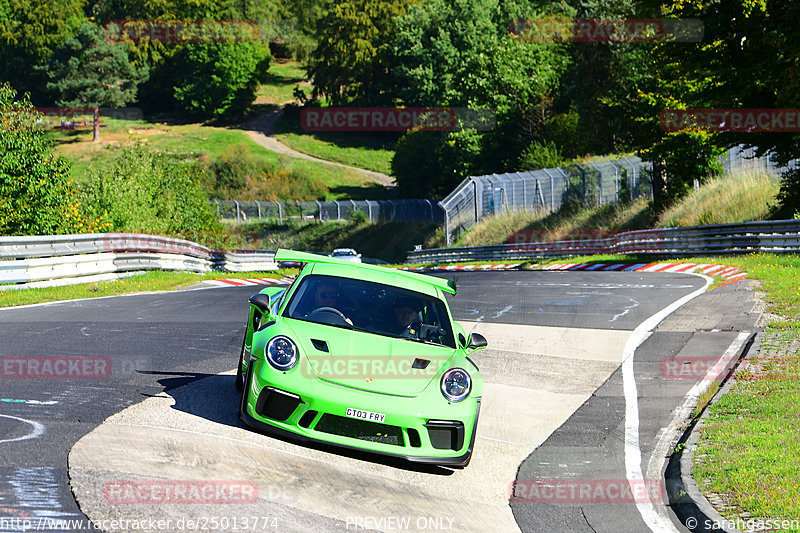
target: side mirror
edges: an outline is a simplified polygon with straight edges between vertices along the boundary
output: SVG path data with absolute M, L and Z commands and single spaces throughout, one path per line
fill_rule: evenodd
M 260 310 L 262 314 L 266 315 L 270 315 L 270 309 L 271 305 L 270 301 L 270 297 L 266 294 L 259 293 L 252 296 L 249 300 L 249 302 Z
M 484 336 L 478 333 L 473 333 L 468 337 L 469 344 L 468 342 L 467 348 L 477 349 L 486 347 L 488 345 L 487 341 Z

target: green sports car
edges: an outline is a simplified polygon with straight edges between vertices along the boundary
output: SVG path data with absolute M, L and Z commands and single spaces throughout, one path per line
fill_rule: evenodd
M 484 380 L 468 354 L 486 346 L 486 339 L 476 332 L 467 337 L 463 328 L 453 321 L 444 294 L 457 292 L 453 281 L 430 276 L 291 250 L 277 250 L 275 261 L 297 261 L 306 264 L 289 288 L 268 287 L 250 298 L 250 312 L 238 366 L 236 385 L 241 392 L 240 417 L 247 425 L 272 434 L 403 458 L 408 461 L 461 467 L 468 465 L 473 450 Z

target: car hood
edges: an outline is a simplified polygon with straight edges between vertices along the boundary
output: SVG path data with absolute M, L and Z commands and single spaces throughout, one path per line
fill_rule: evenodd
M 299 346 L 304 356 L 300 363 L 302 372 L 307 372 L 308 376 L 350 387 L 378 393 L 414 396 L 422 392 L 437 375 L 442 367 L 446 365 L 456 352 L 453 348 L 394 338 L 302 321 L 289 319 L 286 325 L 292 332 L 292 338 Z

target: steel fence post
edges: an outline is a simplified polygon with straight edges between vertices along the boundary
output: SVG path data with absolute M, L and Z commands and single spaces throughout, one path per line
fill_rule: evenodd
M 616 203 L 619 203 L 620 199 L 620 195 L 619 172 L 619 168 L 613 161 L 609 160 L 607 161 L 614 167 L 615 171 L 615 189 Z

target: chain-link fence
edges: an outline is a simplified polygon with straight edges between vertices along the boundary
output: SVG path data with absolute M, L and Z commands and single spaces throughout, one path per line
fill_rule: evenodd
M 589 207 L 641 197 L 652 197 L 652 164 L 637 157 L 623 158 L 541 170 L 468 177 L 443 200 L 385 200 L 379 201 L 351 200 L 296 202 L 213 200 L 220 219 L 239 223 L 270 220 L 282 223 L 289 220 L 328 221 L 347 221 L 355 211 L 363 212 L 366 219 L 372 222 L 389 221 L 444 223 L 447 245 L 451 244 L 461 232 L 474 225 L 483 217 L 511 211 L 533 211 L 554 212 L 567 202 L 578 202 Z M 798 161 L 791 161 L 787 167 L 779 167 L 769 156 L 755 157 L 756 149 L 740 146 L 729 149 L 722 158 L 724 172 L 767 172 L 777 177 L 785 169 L 798 167 Z
M 725 173 L 736 173 L 740 172 L 751 173 L 761 173 L 765 172 L 777 177 L 784 171 L 800 167 L 800 160 L 792 160 L 785 166 L 780 166 L 768 155 L 756 157 L 757 148 L 740 145 L 727 150 L 726 154 L 721 158 L 723 167 Z
M 618 202 L 622 199 L 633 199 L 642 195 L 652 196 L 651 165 L 636 157 L 629 157 L 577 165 L 532 171 L 468 177 L 441 202 L 445 215 L 445 232 L 448 246 L 463 231 L 477 223 L 483 217 L 511 211 L 556 211 L 564 204 L 574 200 L 588 206 Z
M 329 221 L 348 221 L 356 211 L 362 212 L 367 220 L 371 222 L 391 221 L 441 223 L 444 219 L 444 211 L 436 200 L 383 200 L 379 201 L 363 200 L 351 200 L 299 202 L 213 200 L 212 204 L 216 207 L 219 219 L 243 223 L 258 221 L 276 221 L 282 223 L 293 220 L 298 221 L 304 220 L 320 222 Z

